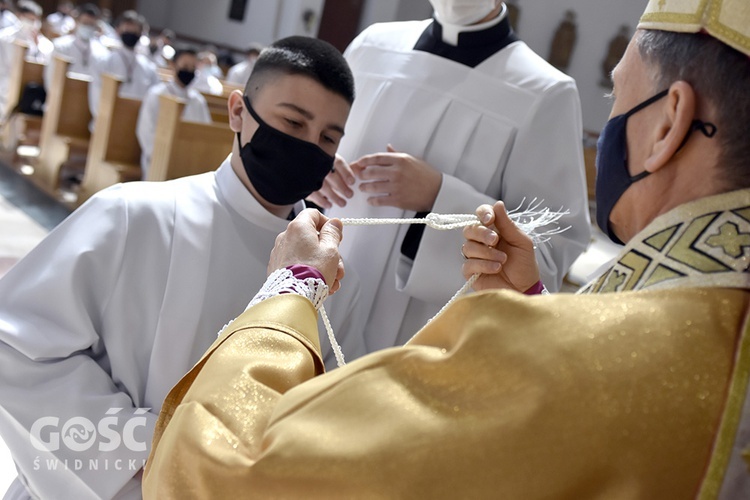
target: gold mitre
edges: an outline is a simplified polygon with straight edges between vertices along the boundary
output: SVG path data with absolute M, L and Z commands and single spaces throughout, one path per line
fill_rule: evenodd
M 637 28 L 689 33 L 706 32 L 715 38 L 743 53 L 750 56 L 750 0 L 650 0 Z

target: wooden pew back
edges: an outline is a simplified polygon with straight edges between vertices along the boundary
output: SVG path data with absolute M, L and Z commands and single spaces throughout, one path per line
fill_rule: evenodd
M 162 181 L 215 170 L 231 151 L 234 135 L 227 123 L 215 123 L 207 124 L 182 121 L 182 115 L 185 103 L 171 95 L 161 95 L 160 99 L 157 129 L 151 163 L 146 180 L 155 181 Z
M 91 78 L 85 75 L 67 74 L 71 61 L 61 56 L 55 56 L 52 62 L 53 66 L 52 78 L 48 86 L 45 114 L 43 118 L 40 142 L 40 154 L 35 175 L 45 189 L 53 193 L 57 187 L 60 170 L 63 163 L 68 160 L 72 147 L 86 154 L 90 138 L 89 125 L 91 118 L 88 103 L 88 88 Z
M 227 123 L 228 125 L 229 116 L 227 104 L 227 97 L 221 95 L 217 95 L 201 92 L 206 101 L 211 115 L 212 121 L 218 123 Z
M 141 151 L 135 132 L 141 100 L 119 97 L 119 90 L 121 81 L 114 76 L 105 74 L 102 78 L 102 87 L 97 119 L 91 139 L 90 148 L 78 202 L 80 204 L 98 191 L 116 183 L 141 179 L 140 159 Z

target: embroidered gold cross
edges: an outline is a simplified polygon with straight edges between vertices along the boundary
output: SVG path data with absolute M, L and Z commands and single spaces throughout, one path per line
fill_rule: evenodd
M 607 281 L 601 291 L 601 293 L 609 293 L 618 291 L 619 287 L 623 285 L 627 277 L 626 273 L 621 273 L 617 271 L 613 271 L 607 279 Z
M 724 253 L 734 258 L 740 258 L 743 254 L 743 249 L 750 246 L 750 233 L 741 233 L 737 225 L 731 222 L 727 222 L 721 226 L 719 234 L 709 237 L 705 242 L 710 246 L 716 248 L 722 248 Z

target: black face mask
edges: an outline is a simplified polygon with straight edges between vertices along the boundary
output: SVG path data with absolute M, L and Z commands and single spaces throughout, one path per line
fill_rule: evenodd
M 176 75 L 178 79 L 184 86 L 188 86 L 192 82 L 195 77 L 195 71 L 183 70 L 179 70 Z
M 247 96 L 242 97 L 248 111 L 258 124 L 258 128 L 249 142 L 240 148 L 240 155 L 243 166 L 253 186 L 262 198 L 275 205 L 291 205 L 305 198 L 322 187 L 324 179 L 332 169 L 335 158 L 329 155 L 318 146 L 286 134 L 266 124 L 253 109 Z M 238 144 L 242 144 L 240 133 L 237 132 Z
M 621 197 L 630 186 L 648 176 L 650 172 L 644 171 L 634 176 L 629 175 L 627 152 L 627 121 L 633 115 L 668 95 L 669 90 L 665 90 L 636 106 L 626 113 L 612 118 L 607 123 L 600 135 L 597 147 L 596 167 L 597 171 L 596 184 L 596 214 L 597 224 L 602 231 L 606 233 L 613 242 L 622 244 L 622 242 L 613 232 L 609 221 L 612 210 Z M 694 130 L 699 130 L 705 135 L 710 138 L 716 134 L 717 129 L 715 125 L 698 120 L 694 120 L 689 130 L 677 151 L 683 148 Z
M 121 39 L 124 45 L 129 48 L 133 48 L 137 44 L 140 39 L 140 35 L 136 33 L 130 32 L 126 32 L 121 34 Z

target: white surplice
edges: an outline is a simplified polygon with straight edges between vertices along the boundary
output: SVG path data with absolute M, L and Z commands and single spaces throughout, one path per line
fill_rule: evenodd
M 121 184 L 100 192 L 67 219 L 0 280 L 0 433 L 11 451 L 19 470 L 38 498 L 139 498 L 141 477 L 135 477 L 148 455 L 154 423 L 168 390 L 196 363 L 226 323 L 240 314 L 265 281 L 269 256 L 277 235 L 286 228 L 288 222 L 265 211 L 242 184 L 227 159 L 216 171 L 166 182 Z M 98 451 L 98 446 L 107 440 L 100 433 L 90 450 L 77 452 L 62 443 L 58 451 L 41 452 L 30 444 L 30 431 L 38 418 L 59 417 L 59 425 L 47 427 L 47 433 L 61 429 L 72 418 L 84 417 L 96 425 L 118 408 L 116 430 L 121 437 L 126 423 L 141 420 L 135 436 L 145 450 L 134 451 L 124 443 L 111 452 Z M 336 331 L 343 331 L 358 285 L 355 273 L 347 273 L 345 289 L 326 304 Z M 364 354 L 364 340 L 352 335 L 338 339 L 349 358 Z M 326 340 L 321 340 L 329 366 L 335 363 Z M 48 461 L 59 461 L 57 470 L 49 470 Z M 75 460 L 82 460 L 82 470 L 75 470 Z M 99 466 L 91 471 L 91 459 Z
M 560 220 L 560 227 L 572 227 L 536 249 L 542 278 L 548 290 L 558 290 L 565 272 L 589 242 L 590 230 L 582 150 L 582 123 L 580 102 L 574 81 L 552 67 L 520 41 L 515 41 L 474 68 L 413 48 L 432 20 L 374 24 L 357 37 L 344 53 L 354 72 L 357 94 L 339 151 L 347 161 L 354 161 L 364 155 L 385 151 L 389 143 L 398 151 L 423 159 L 443 173 L 442 184 L 432 211 L 447 214 L 472 214 L 480 204 L 503 200 L 509 209 L 527 205 L 535 198 L 554 211 L 563 208 L 571 213 Z M 465 282 L 461 274 L 462 231 L 441 232 L 426 228 L 414 261 L 400 253 L 407 226 L 346 227 L 340 251 L 351 267 L 358 272 L 362 285 L 358 316 L 370 351 L 403 343 L 438 311 Z M 375 208 L 367 205 L 367 196 L 355 189 L 355 196 L 345 208 L 333 208 L 329 214 L 342 217 L 412 217 L 415 213 L 389 207 Z

